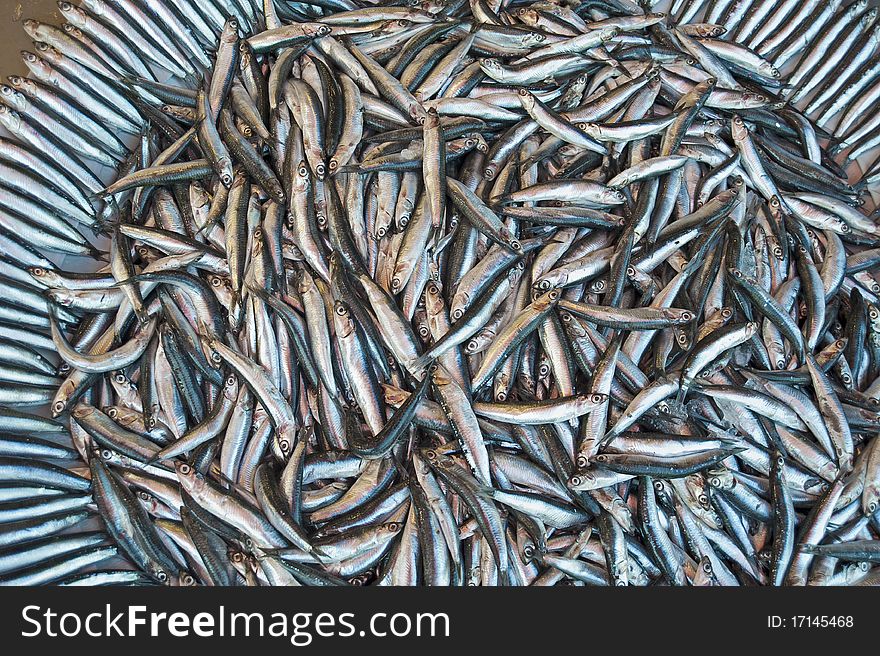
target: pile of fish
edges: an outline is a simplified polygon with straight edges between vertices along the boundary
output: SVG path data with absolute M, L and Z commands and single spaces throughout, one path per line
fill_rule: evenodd
M 880 227 L 870 192 L 880 190 L 880 163 L 855 165 L 880 143 L 880 20 L 866 0 L 678 0 L 662 7 L 630 0 L 430 0 L 408 4 L 351 0 L 61 0 L 62 27 L 25 20 L 34 48 L 22 54 L 31 76 L 11 76 L 0 92 L 0 381 L 0 583 L 246 585 L 878 585 L 880 573 Z

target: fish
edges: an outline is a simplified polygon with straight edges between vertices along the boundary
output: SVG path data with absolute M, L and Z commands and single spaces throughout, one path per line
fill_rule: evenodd
M 0 584 L 159 585 L 691 586 L 876 584 L 880 562 L 880 163 L 868 156 L 880 143 L 880 19 L 869 3 L 679 1 L 664 3 L 431 2 L 403 7 L 376 2 L 266 3 L 132 0 L 61 2 L 62 26 L 26 19 L 21 25 L 35 44 L 21 56 L 30 73 L 0 87 Z

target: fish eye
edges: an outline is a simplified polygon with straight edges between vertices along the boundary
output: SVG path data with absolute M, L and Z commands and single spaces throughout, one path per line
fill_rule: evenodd
M 158 570 L 155 575 L 158 580 L 163 583 L 167 581 L 168 579 L 168 574 L 161 570 Z
M 184 476 L 188 475 L 192 472 L 192 468 L 189 464 L 184 463 L 179 466 L 179 470 L 181 474 L 186 475 Z
M 591 395 L 590 399 L 593 403 L 597 404 L 603 402 L 604 396 L 604 395 L 597 393 L 592 395 Z
M 62 413 L 65 409 L 65 403 L 62 401 L 58 401 L 53 404 L 53 411 L 57 414 L 58 414 Z
M 287 439 L 283 439 L 279 441 L 279 447 L 283 453 L 287 453 L 290 449 L 290 443 Z
M 100 454 L 101 458 L 108 461 L 112 459 L 113 457 L 113 453 L 111 450 L 107 449 L 101 449 Z
M 231 375 L 227 377 L 226 381 L 226 385 L 229 387 L 235 385 L 236 381 L 236 377 L 232 375 Z

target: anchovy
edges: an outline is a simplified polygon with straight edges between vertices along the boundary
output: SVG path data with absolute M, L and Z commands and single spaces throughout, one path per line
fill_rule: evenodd
M 542 2 L 310 3 L 86 0 L 58 3 L 63 26 L 25 19 L 22 26 L 35 45 L 21 56 L 30 73 L 0 88 L 0 584 L 125 585 L 751 585 L 876 584 L 880 493 L 880 210 L 880 161 L 869 160 L 880 139 L 880 22 L 867 1 L 803 1 Z

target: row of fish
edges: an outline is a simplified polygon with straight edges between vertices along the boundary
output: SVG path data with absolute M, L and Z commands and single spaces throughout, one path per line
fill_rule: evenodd
M 880 579 L 880 311 L 880 230 L 870 194 L 880 180 L 880 163 L 857 166 L 880 142 L 880 19 L 865 0 L 677 0 L 669 5 L 623 0 L 365 2 L 361 0 L 61 0 L 62 27 L 24 20 L 35 46 L 21 54 L 31 76 L 8 78 L 0 92 L 0 283 L 0 584 L 362 585 L 877 585 Z

